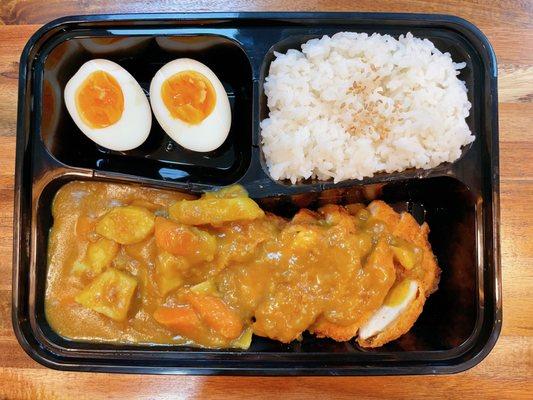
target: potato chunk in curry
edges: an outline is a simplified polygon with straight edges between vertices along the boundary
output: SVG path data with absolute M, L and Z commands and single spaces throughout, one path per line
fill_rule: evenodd
M 115 207 L 100 219 L 96 225 L 96 233 L 121 244 L 133 244 L 141 241 L 148 237 L 154 230 L 154 214 L 144 207 L 132 206 Z
M 208 197 L 192 201 L 184 201 L 178 202 L 169 208 L 169 213 L 171 218 L 181 223 L 191 225 L 217 224 L 234 221 L 243 220 L 251 220 L 263 217 L 265 212 L 252 200 L 246 197 L 224 198 L 212 198 Z
M 105 268 L 109 267 L 119 251 L 119 245 L 112 240 L 104 238 L 99 238 L 96 242 L 92 242 L 88 244 L 86 255 L 83 261 L 75 261 L 72 272 L 76 274 L 82 273 L 86 273 L 93 276 L 102 272 Z
M 173 290 L 182 286 L 184 282 L 183 273 L 185 270 L 189 268 L 189 264 L 186 258 L 182 257 L 177 257 L 165 251 L 163 251 L 157 255 L 155 262 L 155 277 L 160 294 L 164 296 Z
M 101 274 L 85 289 L 76 296 L 75 300 L 82 305 L 100 313 L 116 321 L 122 321 L 126 319 L 131 302 L 137 283 L 133 277 L 121 271 L 111 268 Z

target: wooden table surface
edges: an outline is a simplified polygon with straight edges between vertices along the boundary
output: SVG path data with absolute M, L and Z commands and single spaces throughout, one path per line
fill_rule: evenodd
M 236 0 L 181 0 L 174 3 L 166 0 L 121 2 L 110 0 L 77 1 L 57 0 L 0 0 L 0 399 L 91 399 L 106 398 L 131 399 L 180 398 L 184 397 L 215 398 L 243 397 L 265 399 L 281 397 L 288 398 L 378 398 L 382 397 L 417 398 L 533 398 L 533 82 L 533 0 L 524 0 L 435 2 L 420 0 L 366 0 L 354 1 L 272 0 L 258 1 Z M 127 375 L 61 372 L 42 367 L 27 356 L 15 340 L 11 324 L 12 216 L 13 200 L 18 64 L 21 51 L 28 38 L 44 23 L 61 16 L 73 14 L 113 12 L 224 11 L 229 10 L 268 11 L 371 11 L 448 13 L 463 17 L 477 25 L 488 37 L 495 49 L 499 64 L 500 157 L 501 169 L 501 235 L 504 317 L 503 328 L 498 343 L 486 359 L 468 372 L 447 376 L 357 377 L 216 377 Z

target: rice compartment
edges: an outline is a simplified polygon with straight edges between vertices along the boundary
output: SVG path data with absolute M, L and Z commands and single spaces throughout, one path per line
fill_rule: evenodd
M 463 147 L 476 139 L 465 121 L 471 107 L 464 82 L 457 78 L 460 69 L 465 67 L 466 63 L 454 63 L 449 53 L 441 53 L 430 40 L 417 38 L 409 33 L 396 39 L 389 35 L 342 32 L 334 35 L 310 40 L 301 46 L 301 51 L 290 49 L 286 54 L 276 53 L 264 85 L 270 115 L 261 124 L 262 148 L 271 177 L 276 180 L 289 179 L 293 184 L 302 179 L 313 178 L 338 181 L 370 177 L 379 172 L 393 172 L 413 168 L 429 169 L 445 162 L 453 162 L 459 158 Z

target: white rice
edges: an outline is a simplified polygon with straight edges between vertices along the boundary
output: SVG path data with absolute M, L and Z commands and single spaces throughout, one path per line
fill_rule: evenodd
M 362 179 L 381 171 L 392 172 L 414 167 L 428 169 L 445 162 L 453 162 L 461 155 L 461 147 L 475 140 L 465 120 L 469 113 L 470 105 L 465 84 L 456 77 L 466 63 L 454 63 L 449 53 L 441 53 L 430 40 L 413 37 L 410 33 L 397 39 L 387 35 L 344 32 L 311 40 L 302 45 L 302 51 L 291 49 L 285 54 L 276 53 L 264 86 L 270 112 L 269 117 L 261 122 L 262 147 L 271 176 L 276 180 L 289 179 L 294 183 L 298 180 L 311 177 L 323 180 L 333 178 L 335 182 L 348 179 Z

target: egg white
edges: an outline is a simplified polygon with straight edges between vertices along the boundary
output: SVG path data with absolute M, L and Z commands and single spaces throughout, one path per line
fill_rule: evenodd
M 151 115 L 149 103 L 141 87 L 132 75 L 119 65 L 111 61 L 103 59 L 95 59 L 85 63 L 81 67 L 68 82 L 64 91 L 64 97 L 67 110 L 78 127 L 87 137 L 102 147 L 118 151 L 125 151 L 133 149 L 141 145 L 148 137 L 151 127 Z M 104 128 L 93 128 L 84 123 L 77 109 L 75 99 L 77 90 L 89 75 L 96 71 L 105 71 L 115 78 L 121 88 L 124 99 L 124 109 L 120 118 L 116 123 Z
M 410 281 L 408 291 L 400 304 L 394 306 L 382 305 L 372 316 L 359 330 L 359 338 L 366 339 L 376 335 L 386 329 L 392 322 L 396 320 L 415 298 L 418 291 L 418 285 L 416 281 Z
M 205 65 L 193 59 L 183 58 L 174 60 L 164 65 L 155 75 L 151 82 L 150 89 L 150 101 L 154 115 L 163 129 L 172 139 L 185 148 L 199 152 L 208 152 L 220 147 L 227 138 L 231 125 L 231 110 L 229 100 L 222 84 L 212 70 Z M 215 91 L 216 99 L 214 109 L 205 119 L 198 124 L 190 124 L 179 119 L 173 118 L 163 101 L 161 94 L 162 85 L 170 77 L 182 71 L 191 70 L 203 74 L 211 83 Z

